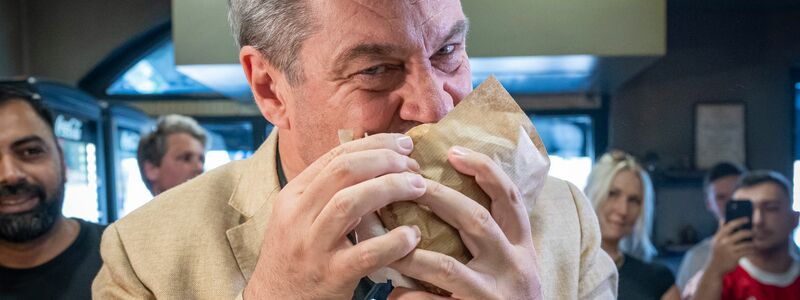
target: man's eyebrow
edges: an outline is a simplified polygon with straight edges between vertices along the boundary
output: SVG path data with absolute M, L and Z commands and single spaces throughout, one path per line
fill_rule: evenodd
M 339 55 L 338 55 L 334 61 L 334 70 L 341 71 L 349 62 L 362 57 L 382 57 L 389 56 L 399 51 L 398 46 L 384 44 L 364 43 L 360 43 L 350 48 Z
M 468 31 L 469 25 L 468 20 L 464 19 L 465 20 L 460 20 L 455 23 L 451 28 L 450 30 L 444 39 L 444 41 L 450 41 L 452 38 L 461 36 L 465 36 Z
M 12 143 L 12 147 L 16 147 L 27 143 L 34 143 L 32 142 L 46 144 L 44 140 L 40 137 L 36 135 L 29 135 L 17 140 Z
M 344 51 L 335 58 L 333 66 L 334 73 L 340 73 L 346 66 L 350 62 L 356 59 L 364 57 L 387 57 L 400 51 L 399 47 L 394 45 L 388 44 L 366 43 L 360 43 Z M 443 40 L 446 42 L 452 40 L 453 38 L 465 35 L 468 30 L 468 20 L 459 20 L 451 27 L 448 33 Z

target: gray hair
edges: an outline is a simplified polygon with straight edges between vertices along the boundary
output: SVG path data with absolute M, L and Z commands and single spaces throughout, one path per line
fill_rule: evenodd
M 254 46 L 274 66 L 286 75 L 289 83 L 293 85 L 302 82 L 304 76 L 299 62 L 298 55 L 304 42 L 312 32 L 312 18 L 306 0 L 228 0 L 229 11 L 228 18 L 234 37 L 239 47 L 248 46 Z
M 156 166 L 160 166 L 162 160 L 167 151 L 167 140 L 170 135 L 176 133 L 185 133 L 196 139 L 205 147 L 207 140 L 207 133 L 195 120 L 189 117 L 175 114 L 162 116 L 158 119 L 154 130 L 146 134 L 140 139 L 137 151 L 137 157 L 140 173 L 147 188 L 152 191 L 151 184 L 147 178 L 144 169 L 145 162 L 149 162 Z

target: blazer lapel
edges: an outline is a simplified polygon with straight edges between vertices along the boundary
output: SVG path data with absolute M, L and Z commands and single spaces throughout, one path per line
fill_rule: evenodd
M 251 158 L 247 159 L 238 183 L 229 200 L 228 204 L 242 215 L 243 222 L 227 230 L 226 235 L 239 267 L 246 281 L 250 278 L 258 259 L 265 229 L 272 211 L 272 204 L 280 190 L 276 167 L 277 130 L 273 130 L 268 138 Z

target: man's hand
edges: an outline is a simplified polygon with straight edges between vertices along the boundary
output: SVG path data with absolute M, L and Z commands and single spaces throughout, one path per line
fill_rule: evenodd
M 486 155 L 459 147 L 453 147 L 447 158 L 457 171 L 475 178 L 478 184 L 492 200 L 490 211 L 460 193 L 438 183 L 427 180 L 427 192 L 417 202 L 428 207 L 443 220 L 458 229 L 462 239 L 474 258 L 465 265 L 451 257 L 435 252 L 418 249 L 391 266 L 405 275 L 428 282 L 451 292 L 454 298 L 463 299 L 541 299 L 542 295 L 537 267 L 536 258 L 527 211 L 516 186 L 497 164 Z M 397 288 L 392 295 L 392 299 L 416 299 L 420 298 L 435 299 L 440 297 L 419 291 L 413 291 Z
M 744 217 L 725 223 L 721 220 L 719 229 L 712 240 L 712 253 L 708 264 L 704 273 L 721 279 L 725 274 L 734 270 L 737 265 L 740 258 L 753 253 L 754 249 L 752 239 L 753 235 L 751 230 L 738 230 L 736 229 L 748 222 L 748 218 Z
M 748 222 L 748 218 L 744 217 L 725 223 L 720 220 L 720 226 L 718 231 L 712 239 L 711 256 L 704 270 L 694 276 L 700 276 L 696 283 L 694 278 L 687 284 L 687 288 L 684 292 L 685 298 L 698 300 L 711 299 L 720 299 L 723 286 L 723 280 L 725 275 L 735 269 L 740 258 L 753 253 L 754 249 L 752 240 L 746 241 L 748 239 L 752 239 L 752 231 L 748 230 L 738 230 L 736 229 Z
M 407 255 L 419 243 L 420 233 L 418 228 L 401 226 L 384 235 L 353 245 L 345 237 L 360 222 L 361 218 L 393 202 L 417 199 L 426 192 L 425 180 L 418 174 L 419 164 L 407 156 L 413 148 L 411 138 L 400 134 L 379 134 L 343 144 L 322 156 L 291 181 L 278 195 L 265 234 L 256 268 L 245 289 L 244 298 L 249 299 L 350 299 L 357 284 L 362 277 Z

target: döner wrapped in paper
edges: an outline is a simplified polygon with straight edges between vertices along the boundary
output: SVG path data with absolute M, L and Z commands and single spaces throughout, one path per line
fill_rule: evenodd
M 544 183 L 549 169 L 549 159 L 544 146 L 531 121 L 509 94 L 494 77 L 490 77 L 461 101 L 453 110 L 437 123 L 416 126 L 407 132 L 414 142 L 414 149 L 410 156 L 418 162 L 421 168 L 420 173 L 423 177 L 438 182 L 459 192 L 490 210 L 491 200 L 471 177 L 457 172 L 447 160 L 448 149 L 454 146 L 461 146 L 487 155 L 496 161 L 517 186 L 528 210 L 530 210 Z M 419 226 L 422 236 L 417 248 L 444 253 L 466 264 L 473 257 L 462 241 L 457 230 L 442 220 L 425 207 L 409 201 L 394 203 L 380 210 L 377 216 L 367 216 L 355 230 L 360 241 L 382 234 L 401 225 Z M 388 268 L 384 268 L 369 276 L 373 281 L 382 282 L 391 278 L 396 286 L 417 288 L 413 281 Z M 424 282 L 416 281 L 427 291 L 444 295 L 450 293 Z M 353 139 L 343 130 L 339 135 L 342 142 Z

